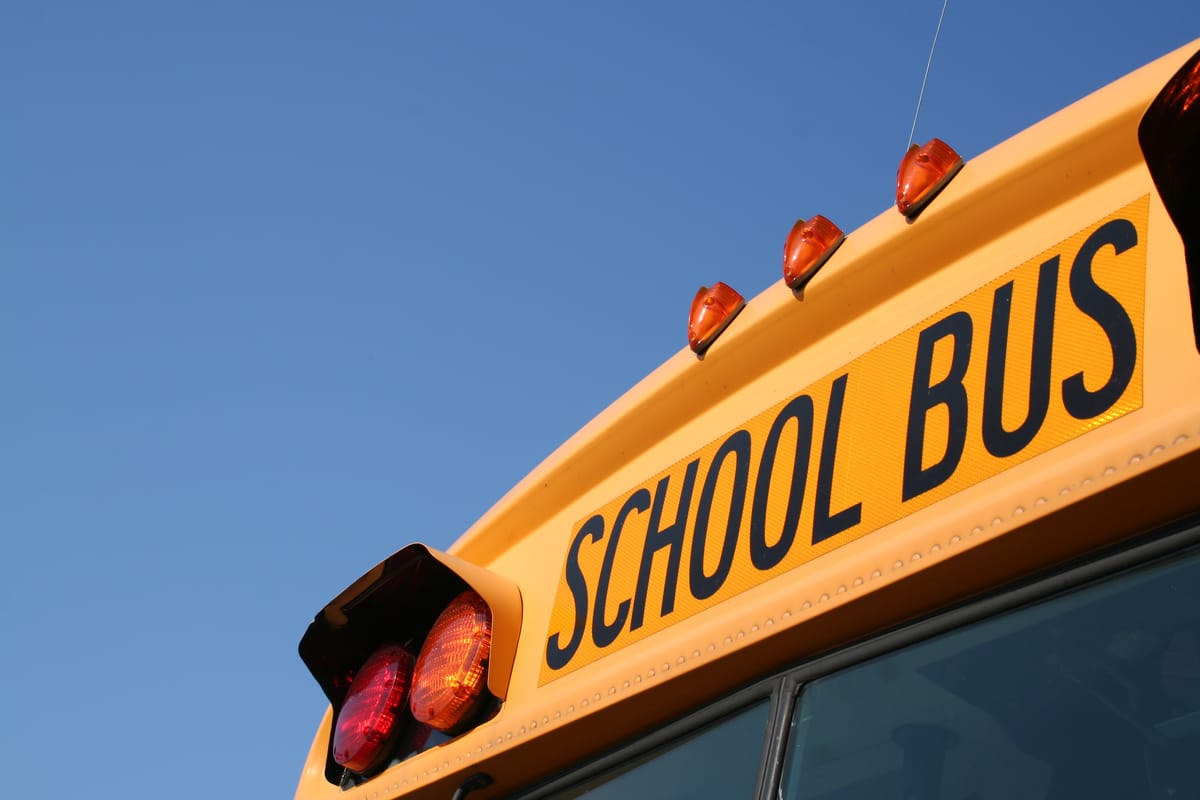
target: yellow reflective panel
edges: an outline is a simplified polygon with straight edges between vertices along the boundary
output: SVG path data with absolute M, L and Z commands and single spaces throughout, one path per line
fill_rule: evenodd
M 677 622 L 1136 409 L 1142 406 L 1143 331 L 1148 197 L 1143 197 L 1098 221 L 771 408 L 580 520 L 573 528 L 546 639 L 540 684 L 546 683 Z

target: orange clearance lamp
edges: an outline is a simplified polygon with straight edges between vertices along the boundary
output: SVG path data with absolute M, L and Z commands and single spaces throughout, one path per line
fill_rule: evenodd
M 824 216 L 817 215 L 806 221 L 802 219 L 796 222 L 786 240 L 783 258 L 783 274 L 787 286 L 797 293 L 810 280 L 844 241 L 845 236 L 840 228 Z
M 710 287 L 701 286 L 692 303 L 688 327 L 688 338 L 691 349 L 699 356 L 703 354 L 743 308 L 745 304 L 743 296 L 724 283 L 719 282 Z
M 922 146 L 912 145 L 902 159 L 897 175 L 896 205 L 899 211 L 911 222 L 963 167 L 963 159 L 950 146 L 940 139 L 934 138 Z

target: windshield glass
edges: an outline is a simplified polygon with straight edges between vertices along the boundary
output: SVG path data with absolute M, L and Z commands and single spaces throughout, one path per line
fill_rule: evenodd
M 634 759 L 617 768 L 553 796 L 557 800 L 586 796 L 590 800 L 693 800 L 706 797 L 723 798 L 750 798 L 754 796 L 769 714 L 769 701 L 764 700 L 642 757 Z
M 790 800 L 849 800 L 894 797 L 909 800 L 986 800 L 990 798 L 1200 798 L 1200 619 L 1200 554 L 1192 553 L 960 630 L 812 682 L 803 689 L 794 717 L 782 795 Z

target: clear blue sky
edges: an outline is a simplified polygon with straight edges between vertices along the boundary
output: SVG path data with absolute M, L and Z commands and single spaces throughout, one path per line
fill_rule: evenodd
M 708 2 L 61 2 L 0 0 L 0 564 L 6 622 L 0 656 L 0 790 L 5 797 L 290 797 L 324 702 L 295 652 L 311 615 L 365 569 L 413 539 L 444 548 L 567 436 L 685 343 L 687 311 L 697 286 L 722 279 L 750 298 L 780 278 L 781 245 L 794 219 L 822 212 L 850 230 L 888 208 L 941 2 L 712 3 Z M 943 137 L 971 157 L 1081 95 L 1200 34 L 1200 2 L 953 2 L 946 17 L 916 138 Z

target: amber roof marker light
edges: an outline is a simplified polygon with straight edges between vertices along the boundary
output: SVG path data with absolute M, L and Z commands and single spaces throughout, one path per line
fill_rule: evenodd
M 783 258 L 783 274 L 786 285 L 798 294 L 843 242 L 846 236 L 840 228 L 824 216 L 816 215 L 808 220 L 797 220 L 785 242 Z
M 960 155 L 941 139 L 935 138 L 922 145 L 912 144 L 900 163 L 897 175 L 896 204 L 899 211 L 911 222 L 945 187 L 961 169 L 964 163 Z
M 908 149 L 900 164 L 897 175 L 896 206 L 910 224 L 963 166 L 963 159 L 942 140 L 935 138 L 922 145 L 914 144 L 917 124 L 937 45 L 945 18 L 949 0 L 944 0 L 935 30 L 923 76 L 908 140 Z
M 705 352 L 745 306 L 745 300 L 743 296 L 726 284 L 718 282 L 711 287 L 702 286 L 696 294 L 691 306 L 688 328 L 689 345 L 698 357 L 702 358 Z

